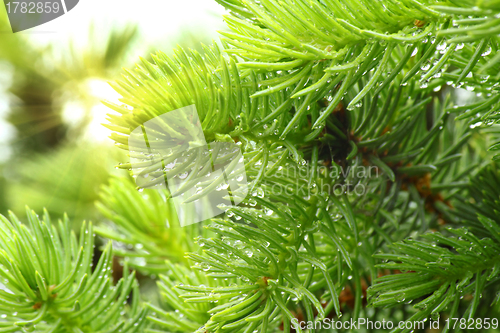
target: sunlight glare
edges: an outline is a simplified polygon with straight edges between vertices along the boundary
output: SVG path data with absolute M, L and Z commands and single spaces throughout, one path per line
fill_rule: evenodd
M 91 95 L 95 98 L 97 103 L 90 109 L 92 119 L 84 136 L 90 140 L 97 141 L 107 141 L 112 131 L 102 125 L 103 123 L 107 123 L 106 116 L 111 110 L 100 102 L 105 100 L 119 105 L 119 99 L 123 97 L 115 91 L 106 81 L 98 79 L 90 79 L 87 84 Z

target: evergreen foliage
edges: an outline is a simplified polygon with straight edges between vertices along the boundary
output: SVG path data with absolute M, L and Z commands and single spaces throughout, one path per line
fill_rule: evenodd
M 11 215 L 9 219 L 1 217 L 0 239 L 1 245 L 0 257 L 1 265 L 0 273 L 4 287 L 0 290 L 1 300 L 0 307 L 4 313 L 0 325 L 2 332 L 35 331 L 60 332 L 139 332 L 145 324 L 145 311 L 139 304 L 138 285 L 133 274 L 127 274 L 115 284 L 111 277 L 112 253 L 111 242 L 107 245 L 95 268 L 92 267 L 94 241 L 93 226 L 83 223 L 79 238 L 72 232 L 67 218 L 57 224 L 52 223 L 46 212 L 41 220 L 34 212 L 27 210 L 29 228 L 18 220 L 16 216 Z M 126 305 L 131 292 L 133 294 L 130 306 Z M 129 308 L 128 314 L 129 320 L 125 316 L 125 307 Z
M 318 321 L 327 318 L 345 321 L 367 318 L 374 320 L 437 320 L 445 318 L 497 318 L 500 314 L 500 217 L 496 207 L 500 199 L 500 180 L 493 151 L 500 149 L 497 124 L 500 101 L 500 3 L 496 0 L 311 0 L 216 0 L 231 12 L 225 19 L 230 30 L 221 32 L 221 43 L 203 47 L 205 52 L 177 49 L 171 57 L 159 52 L 125 73 L 113 86 L 123 97 L 123 106 L 105 102 L 113 111 L 106 126 L 115 132 L 111 137 L 120 148 L 144 155 L 128 143 L 131 132 L 155 117 L 191 104 L 196 106 L 207 141 L 236 142 L 242 150 L 251 191 L 241 206 L 226 207 L 226 214 L 197 225 L 180 228 L 168 190 L 136 189 L 128 178 L 116 178 L 102 190 L 98 208 L 107 221 L 96 232 L 116 243 L 114 254 L 123 259 L 125 276 L 114 287 L 107 279 L 94 277 L 108 268 L 112 248 L 108 245 L 93 274 L 90 269 L 91 227 L 84 227 L 81 237 L 82 255 L 62 222 L 58 235 L 46 216 L 44 224 L 31 213 L 31 232 L 13 221 L 2 235 L 5 257 L 20 261 L 18 270 L 5 258 L 0 268 L 15 296 L 1 292 L 0 303 L 6 311 L 16 309 L 22 320 L 0 320 L 9 330 L 34 325 L 58 332 L 142 331 L 149 332 L 291 332 L 294 320 Z M 127 266 L 156 278 L 161 301 L 138 304 L 136 283 Z M 474 92 L 474 100 L 458 104 L 457 88 Z M 51 258 L 62 263 L 61 268 L 42 265 Z M 123 309 L 123 299 L 133 289 L 133 301 Z M 23 254 L 37 258 L 30 265 L 22 261 Z M 74 306 L 74 313 L 69 321 L 62 313 Z M 164 129 L 165 143 L 177 134 Z M 133 165 L 125 162 L 118 167 L 131 170 Z M 19 283 L 12 274 L 26 277 Z M 394 327 L 394 332 L 411 330 Z

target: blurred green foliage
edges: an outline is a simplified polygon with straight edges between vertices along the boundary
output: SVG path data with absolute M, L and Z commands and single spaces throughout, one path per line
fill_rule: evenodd
M 54 217 L 61 217 L 65 211 L 78 222 L 84 219 L 96 218 L 94 204 L 99 186 L 107 181 L 117 153 L 111 153 L 107 147 L 102 147 L 96 144 L 79 143 L 81 136 L 92 119 L 91 109 L 95 104 L 95 99 L 84 83 L 91 78 L 105 79 L 113 75 L 133 45 L 137 34 L 136 27 L 130 27 L 124 30 L 111 32 L 105 45 L 91 45 L 83 53 L 70 45 L 64 59 L 55 66 L 51 60 L 59 50 L 37 47 L 24 36 L 4 33 L 0 42 L 0 59 L 10 67 L 12 74 L 12 83 L 9 89 L 9 112 L 6 120 L 16 128 L 16 136 L 12 144 L 14 158 L 6 163 L 3 181 L 0 185 L 0 192 L 5 192 L 7 207 L 19 214 L 27 204 L 38 210 L 46 207 Z M 78 101 L 87 108 L 72 132 L 63 119 L 64 104 L 68 99 Z M 0 21 L 4 27 L 6 20 L 3 16 Z M 3 214 L 6 210 L 6 206 L 0 206 Z
M 131 58 L 135 60 L 139 29 L 132 24 L 102 32 L 93 25 L 89 29 L 87 45 L 83 48 L 72 41 L 66 44 L 39 46 L 29 34 L 12 34 L 4 6 L 0 6 L 0 63 L 12 79 L 7 91 L 9 110 L 5 120 L 15 127 L 16 135 L 11 144 L 13 158 L 0 167 L 0 213 L 6 214 L 8 208 L 23 217 L 25 204 L 38 211 L 45 207 L 54 218 L 61 217 L 65 212 L 75 221 L 99 218 L 94 203 L 101 185 L 106 184 L 120 153 L 99 144 L 82 142 L 82 137 L 92 119 L 92 110 L 97 100 L 92 94 L 87 83 L 92 79 L 107 80 L 117 76 L 122 66 L 130 64 Z M 177 43 L 189 48 L 199 46 L 200 39 L 209 42 L 209 38 L 204 32 L 195 34 L 189 30 L 180 30 L 175 38 L 164 40 L 167 50 Z M 84 113 L 72 127 L 65 121 L 63 112 L 78 112 L 67 107 L 67 102 L 73 102 L 84 107 Z M 149 52 L 144 50 L 145 57 Z
M 104 147 L 100 145 L 82 144 L 66 145 L 55 151 L 45 154 L 39 153 L 28 159 L 14 159 L 6 168 L 4 173 L 8 179 L 9 185 L 6 190 L 6 199 L 7 205 L 17 216 L 22 216 L 27 202 L 34 211 L 42 211 L 45 207 L 53 218 L 63 217 L 65 212 L 73 220 L 78 223 L 84 220 L 96 220 L 98 216 L 94 203 L 98 196 L 101 184 L 107 183 L 109 178 L 122 154 L 111 147 Z

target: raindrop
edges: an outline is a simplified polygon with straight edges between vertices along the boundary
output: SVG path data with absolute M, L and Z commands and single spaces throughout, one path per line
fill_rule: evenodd
M 435 48 L 439 51 L 443 51 L 446 50 L 447 46 L 447 44 L 448 43 L 444 42 L 440 44 Z
M 220 184 L 220 185 L 216 187 L 216 191 L 219 191 L 228 189 L 229 185 L 227 184 Z
M 404 302 L 406 297 L 405 293 L 402 292 L 402 293 L 397 294 L 395 297 L 396 301 L 399 303 L 400 303 Z
M 483 56 L 488 56 L 491 52 L 492 51 L 491 47 L 487 47 L 489 48 L 483 53 L 482 52 L 481 56 L 485 57 Z

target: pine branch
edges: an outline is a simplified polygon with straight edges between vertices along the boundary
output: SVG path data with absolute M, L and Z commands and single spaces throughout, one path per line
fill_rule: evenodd
M 378 254 L 377 258 L 386 262 L 378 265 L 380 269 L 401 270 L 403 274 L 387 275 L 379 278 L 369 290 L 372 306 L 392 306 L 406 302 L 419 301 L 413 307 L 418 310 L 409 320 L 421 320 L 430 316 L 435 320 L 439 319 L 440 313 L 448 309 L 452 318 L 474 318 L 481 298 L 486 295 L 480 302 L 499 302 L 486 296 L 488 290 L 498 287 L 500 280 L 500 224 L 498 223 L 500 216 L 494 207 L 499 196 L 498 188 L 489 184 L 499 184 L 499 175 L 490 168 L 481 173 L 473 184 L 473 190 L 482 192 L 483 206 L 468 205 L 457 212 L 458 216 L 469 220 L 472 212 L 476 213 L 478 217 L 472 217 L 472 221 L 467 222 L 471 228 L 447 229 L 447 233 L 432 233 L 421 236 L 422 241 L 408 240 L 391 245 L 392 254 Z M 467 309 L 461 314 L 457 312 L 462 298 L 467 295 L 472 295 Z M 486 213 L 488 217 L 481 214 Z
M 0 326 L 3 332 L 16 332 L 37 330 L 55 332 L 110 332 L 118 330 L 125 332 L 138 332 L 147 324 L 145 320 L 146 312 L 138 306 L 138 286 L 135 280 L 135 275 L 126 273 L 122 279 L 114 284 L 111 277 L 112 257 L 111 244 L 107 245 L 95 269 L 91 270 L 94 244 L 93 228 L 91 224 L 83 224 L 79 240 L 71 230 L 67 217 L 57 225 L 53 224 L 46 212 L 42 220 L 32 211 L 27 210 L 29 228 L 21 223 L 13 214 L 9 219 L 0 216 L 0 273 L 5 289 L 0 290 L 0 311 L 6 314 L 1 321 Z M 130 292 L 133 296 L 131 306 L 126 305 Z
M 200 231 L 197 225 L 181 228 L 178 221 L 173 204 L 167 198 L 168 194 L 166 190 L 157 190 L 147 189 L 139 193 L 129 178 L 111 178 L 109 185 L 102 188 L 100 200 L 97 204 L 99 210 L 105 218 L 112 222 L 104 226 L 96 228 L 96 233 L 103 237 L 113 240 L 124 245 L 114 250 L 114 254 L 127 260 L 128 265 L 138 270 L 152 274 L 158 274 L 166 271 L 168 267 L 165 261 L 178 262 L 185 262 L 184 256 L 186 251 L 194 251 L 193 238 L 203 233 L 208 236 L 208 233 Z
M 460 252 L 473 242 L 490 247 L 482 258 L 494 258 L 497 245 L 463 234 L 464 240 L 452 244 L 454 251 L 407 238 L 459 222 L 453 204 L 468 194 L 469 183 L 463 180 L 464 175 L 477 173 L 484 161 L 484 153 L 472 151 L 471 137 L 484 132 L 468 118 L 476 114 L 489 122 L 497 105 L 495 6 L 484 1 L 475 9 L 473 1 L 387 1 L 380 3 L 356 0 L 357 12 L 350 2 L 258 1 L 220 0 L 234 15 L 225 18 L 232 32 L 223 32 L 223 51 L 216 45 L 205 48 L 205 54 L 178 49 L 172 59 L 159 52 L 152 63 L 144 61 L 114 86 L 129 107 L 107 104 L 121 115 L 110 115 L 110 129 L 120 133 L 112 136 L 121 148 L 130 149 L 132 159 L 150 154 L 133 145 L 132 132 L 150 120 L 185 106 L 196 105 L 206 141 L 237 142 L 242 150 L 251 193 L 239 207 L 226 207 L 226 217 L 215 219 L 209 229 L 214 233 L 197 240 L 204 253 L 189 253 L 189 258 L 201 272 L 193 273 L 186 266 L 171 267 L 160 280 L 165 306 L 149 319 L 158 327 L 184 333 L 201 326 L 196 332 L 234 331 L 239 332 L 290 330 L 294 317 L 312 321 L 344 313 L 355 319 L 369 314 L 364 308 L 364 289 L 378 277 L 373 253 L 392 248 L 411 257 L 398 257 L 399 264 L 380 266 L 416 271 L 384 278 L 370 290 L 380 295 L 373 305 L 396 305 L 403 290 L 405 301 L 438 292 L 426 301 L 431 305 L 412 318 L 427 318 L 440 303 L 444 309 L 458 294 L 447 287 L 462 278 L 458 264 L 468 262 L 467 272 L 478 273 L 478 286 L 484 286 L 479 272 L 495 266 L 494 260 L 477 260 L 479 254 Z M 110 219 L 116 221 L 122 234 L 130 235 L 146 220 L 115 208 L 104 209 Z M 473 106 L 455 107 L 447 86 L 465 86 L 482 94 Z M 145 187 L 164 182 L 164 165 L 122 164 L 136 174 L 153 176 Z M 158 145 L 169 145 L 180 133 L 176 125 L 159 125 Z M 451 261 L 449 272 L 437 273 L 436 265 L 440 256 Z M 198 165 L 194 160 L 167 170 L 173 175 Z M 346 195 L 358 186 L 367 190 L 360 197 Z M 112 201 L 116 188 L 108 193 L 108 207 L 117 206 Z M 447 244 L 434 233 L 423 238 Z M 349 171 L 375 169 L 374 176 Z M 346 289 L 354 294 L 348 303 L 342 300 Z M 161 246 L 157 241 L 150 253 L 161 253 Z M 190 146 L 190 142 L 179 142 L 178 151 Z M 284 194 L 273 191 L 274 187 L 291 189 Z M 491 27 L 488 34 L 482 32 L 484 22 Z M 112 216 L 113 210 L 130 222 Z M 456 21 L 469 27 L 464 30 L 455 25 Z M 426 259 L 436 264 L 425 267 Z M 473 32 L 464 40 L 464 31 Z M 122 253 L 130 258 L 138 253 Z M 224 278 L 237 285 L 228 286 Z M 306 177 L 295 171 L 305 170 Z M 162 157 L 160 148 L 154 153 Z

